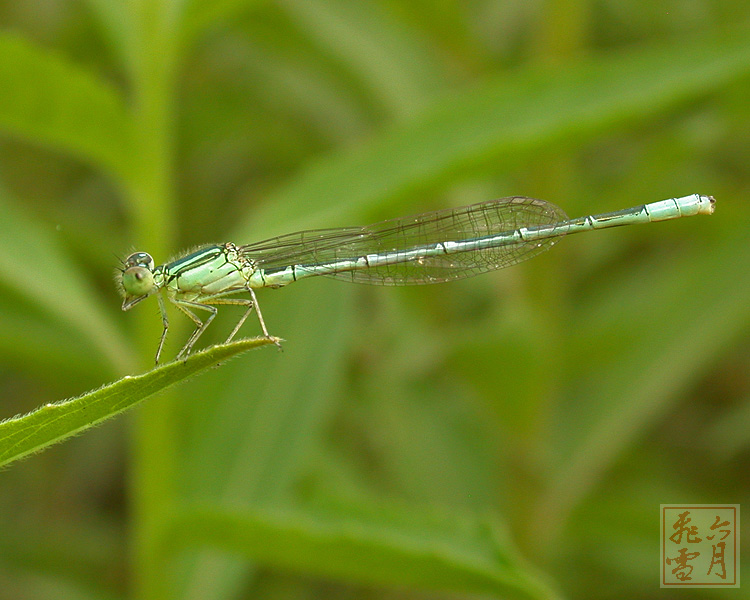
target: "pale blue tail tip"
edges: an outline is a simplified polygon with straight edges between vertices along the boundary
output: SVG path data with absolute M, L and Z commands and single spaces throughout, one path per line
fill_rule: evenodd
M 699 207 L 698 214 L 705 214 L 709 215 L 714 213 L 715 207 L 715 200 L 713 196 L 698 195 L 699 201 Z

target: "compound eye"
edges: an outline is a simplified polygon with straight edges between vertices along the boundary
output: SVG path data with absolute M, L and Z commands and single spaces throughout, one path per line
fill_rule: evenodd
M 153 258 L 147 252 L 136 252 L 127 257 L 125 261 L 125 266 L 126 270 L 131 267 L 143 267 L 153 272 L 154 264 Z
M 122 285 L 126 293 L 127 297 L 136 297 L 150 294 L 154 289 L 153 275 L 150 269 L 143 266 L 134 265 L 136 266 L 129 266 L 124 272 L 122 276 Z

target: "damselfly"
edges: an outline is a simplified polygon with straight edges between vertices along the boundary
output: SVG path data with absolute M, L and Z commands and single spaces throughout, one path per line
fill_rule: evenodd
M 164 327 L 155 358 L 158 362 L 169 329 L 164 297 L 195 323 L 196 327 L 176 358 L 186 357 L 217 314 L 217 305 L 240 305 L 246 309 L 226 341 L 232 340 L 254 307 L 263 333 L 270 338 L 253 290 L 264 287 L 277 288 L 306 277 L 322 275 L 354 282 L 383 285 L 404 285 L 436 283 L 459 279 L 510 266 L 537 255 L 550 247 L 563 235 L 603 228 L 665 220 L 714 212 L 714 200 L 711 196 L 694 195 L 651 203 L 620 211 L 571 219 L 558 207 L 545 201 L 522 197 L 509 197 L 468 206 L 383 221 L 369 226 L 302 231 L 243 246 L 227 243 L 204 247 L 172 262 L 155 267 L 152 257 L 144 252 L 133 253 L 125 261 L 117 277 L 123 298 L 122 310 L 128 310 L 151 294 L 157 297 Z M 203 321 L 194 313 L 205 310 L 209 315 Z M 243 293 L 250 297 L 231 297 Z

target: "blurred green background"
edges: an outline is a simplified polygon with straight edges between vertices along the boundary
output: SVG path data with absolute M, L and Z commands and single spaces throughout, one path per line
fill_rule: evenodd
M 283 352 L 263 348 L 170 390 L 127 415 L 0 471 L 0 599 L 117 599 L 416 599 L 486 597 L 657 598 L 659 590 L 659 503 L 743 503 L 750 488 L 750 210 L 750 4 L 741 0 L 640 1 L 346 0 L 19 0 L 0 6 L 0 420 L 150 368 L 161 327 L 155 301 L 123 314 L 111 277 L 119 260 L 135 249 L 149 251 L 159 263 L 190 246 L 221 241 L 245 243 L 306 228 L 345 226 L 516 194 L 549 199 L 574 217 L 697 192 L 717 197 L 716 215 L 574 236 L 523 266 L 451 284 L 394 289 L 313 280 L 258 294 L 270 331 L 286 339 Z M 200 342 L 221 342 L 240 314 L 228 306 Z M 166 356 L 173 356 L 190 330 L 175 314 Z M 730 590 L 679 590 L 682 598 L 728 597 Z M 257 324 L 251 317 L 242 332 L 255 336 Z

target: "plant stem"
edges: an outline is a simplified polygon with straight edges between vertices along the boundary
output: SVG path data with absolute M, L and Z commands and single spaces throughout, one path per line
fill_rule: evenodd
M 174 247 L 176 214 L 173 182 L 174 140 L 174 84 L 176 73 L 175 19 L 169 5 L 145 0 L 132 0 L 135 43 L 133 74 L 135 132 L 139 154 L 136 158 L 140 177 L 132 199 L 134 210 L 134 238 L 156 256 L 165 256 Z M 132 516 L 132 560 L 134 597 L 143 600 L 162 600 L 173 596 L 162 541 L 165 518 L 174 507 L 176 494 L 177 433 L 176 428 L 177 399 L 174 392 L 169 392 L 142 406 L 136 415 L 133 428 L 130 485 Z M 151 353 L 145 349 L 153 339 L 153 324 L 148 313 L 140 313 L 138 323 L 141 355 L 150 357 Z

